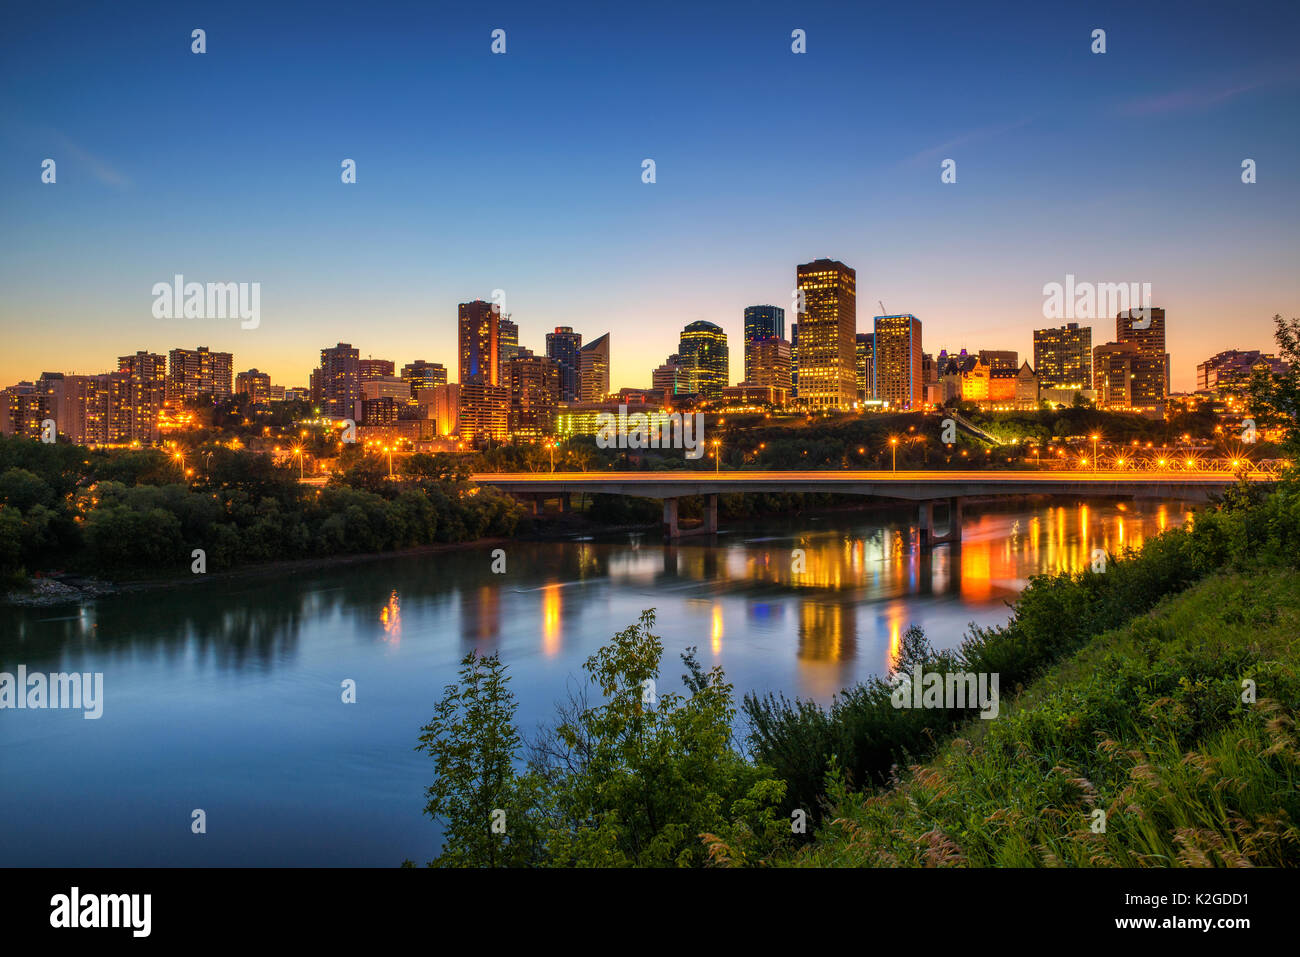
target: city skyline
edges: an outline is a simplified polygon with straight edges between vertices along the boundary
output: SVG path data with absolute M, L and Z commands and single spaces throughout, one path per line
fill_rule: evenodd
M 927 342 L 1032 352 L 1032 329 L 1061 324 L 1043 318 L 1043 286 L 1072 275 L 1091 282 L 1145 282 L 1179 327 L 1171 342 L 1173 391 L 1191 391 L 1197 362 L 1226 349 L 1270 349 L 1272 315 L 1298 311 L 1300 245 L 1286 211 L 1297 207 L 1297 130 L 1280 120 L 1300 106 L 1300 76 L 1293 59 L 1296 11 L 1248 5 L 1249 17 L 1225 9 L 1188 22 L 1120 8 L 1084 19 L 1067 13 L 946 9 L 940 14 L 759 10 L 739 24 L 724 14 L 675 10 L 628 31 L 619 18 L 556 27 L 521 7 L 502 7 L 491 21 L 458 11 L 425 30 L 429 14 L 412 5 L 409 34 L 400 38 L 344 17 L 303 37 L 292 17 L 240 6 L 201 15 L 211 39 L 204 58 L 189 53 L 190 12 L 129 29 L 107 10 L 78 12 L 94 39 L 69 42 L 59 26 L 26 14 L 23 45 L 7 44 L 2 72 L 16 96 L 1 126 L 0 194 L 10 225 L 3 242 L 0 383 L 30 379 L 59 358 L 63 371 L 97 373 L 120 349 L 165 351 L 181 341 L 235 353 L 286 385 L 304 385 L 320 343 L 355 342 L 365 355 L 428 359 L 456 369 L 454 305 L 503 291 L 524 345 L 541 354 L 545 332 L 561 325 L 612 338 L 611 381 L 643 386 L 684 325 L 708 320 L 742 343 L 744 307 L 765 302 L 791 311 L 791 264 L 833 256 L 856 270 L 864 315 L 913 313 L 925 322 Z M 180 273 L 201 282 L 261 282 L 263 321 L 253 330 L 229 320 L 157 320 L 150 312 L 152 285 Z M 800 132 L 850 111 L 841 151 L 809 155 Z M 453 137 L 497 136 L 514 147 L 485 157 L 447 149 Z M 597 138 L 559 106 L 577 97 L 604 118 Z M 192 148 L 230 134 L 253 136 L 257 150 Z M 782 130 L 763 151 L 736 151 L 735 144 L 764 129 Z M 747 70 L 744 103 L 725 77 L 758 58 L 765 70 Z M 970 41 L 972 18 L 1001 41 L 995 52 Z M 469 240 L 459 226 L 473 218 L 502 225 Z M 508 54 L 491 55 L 489 32 L 508 29 Z M 1093 27 L 1108 29 L 1107 53 L 1089 52 Z M 742 381 L 743 349 L 731 349 L 729 381 Z M 790 52 L 791 28 L 807 30 L 808 53 Z M 430 122 L 411 126 L 412 108 L 436 103 Z M 40 182 L 44 158 L 58 159 L 57 183 Z M 1016 71 L 989 71 L 990 51 L 1016 63 Z M 340 183 L 340 162 L 357 161 L 357 183 Z M 356 65 L 345 81 L 330 78 L 339 56 Z M 1242 159 L 1258 163 L 1258 182 L 1241 182 Z M 956 183 L 940 182 L 941 162 L 956 160 Z M 288 55 L 302 75 L 269 74 Z M 656 182 L 642 183 L 642 159 L 656 160 Z M 276 105 L 290 96 L 301 108 L 290 117 Z M 420 69 L 384 67 L 398 57 Z

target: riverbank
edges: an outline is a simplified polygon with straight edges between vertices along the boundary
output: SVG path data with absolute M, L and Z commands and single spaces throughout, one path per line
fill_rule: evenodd
M 938 866 L 1294 866 L 1300 863 L 1300 736 L 1300 639 L 1300 571 L 1275 568 L 1264 572 L 1217 575 L 1170 599 L 1122 628 L 1099 635 L 1017 695 L 1002 701 L 998 720 L 972 720 L 950 739 L 933 760 L 906 768 L 896 786 L 855 792 L 838 780 L 828 789 L 829 809 L 811 845 L 771 861 L 777 866 L 822 867 Z

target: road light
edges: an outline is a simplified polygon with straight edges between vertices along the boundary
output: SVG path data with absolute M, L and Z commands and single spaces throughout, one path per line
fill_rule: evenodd
M 720 440 L 716 438 L 712 440 L 712 445 L 714 446 L 715 462 L 715 474 L 720 474 Z
M 898 437 L 890 437 L 891 452 L 892 470 L 896 472 L 896 454 L 898 442 Z
M 1093 433 L 1090 437 L 1093 445 L 1093 470 L 1095 471 L 1097 467 L 1097 444 L 1099 439 L 1099 435 Z
M 547 441 L 547 447 L 550 458 L 550 471 L 554 473 L 554 455 L 555 441 Z

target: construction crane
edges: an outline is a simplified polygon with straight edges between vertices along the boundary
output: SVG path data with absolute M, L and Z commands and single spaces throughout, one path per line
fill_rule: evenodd
M 889 315 L 882 301 L 878 300 L 881 310 L 881 315 L 884 316 Z

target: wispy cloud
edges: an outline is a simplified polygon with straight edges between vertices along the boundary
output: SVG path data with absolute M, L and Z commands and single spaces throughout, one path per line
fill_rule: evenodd
M 128 178 L 109 163 L 85 149 L 60 132 L 54 131 L 52 135 L 53 139 L 60 144 L 60 148 L 73 158 L 77 163 L 85 167 L 96 180 L 105 185 L 121 190 L 129 189 L 132 184 Z
M 1140 98 L 1123 103 L 1117 108 L 1120 114 L 1128 116 L 1148 116 L 1179 112 L 1207 110 L 1230 101 L 1248 92 L 1296 81 L 1300 76 L 1300 71 L 1294 67 L 1250 80 L 1222 81 L 1213 85 L 1203 85 Z
M 940 159 L 949 157 L 959 147 L 983 140 L 996 138 L 1026 126 L 1034 120 L 1026 118 L 1012 123 L 987 126 L 970 130 L 934 147 L 923 150 L 904 160 L 905 164 L 913 166 L 926 165 Z

